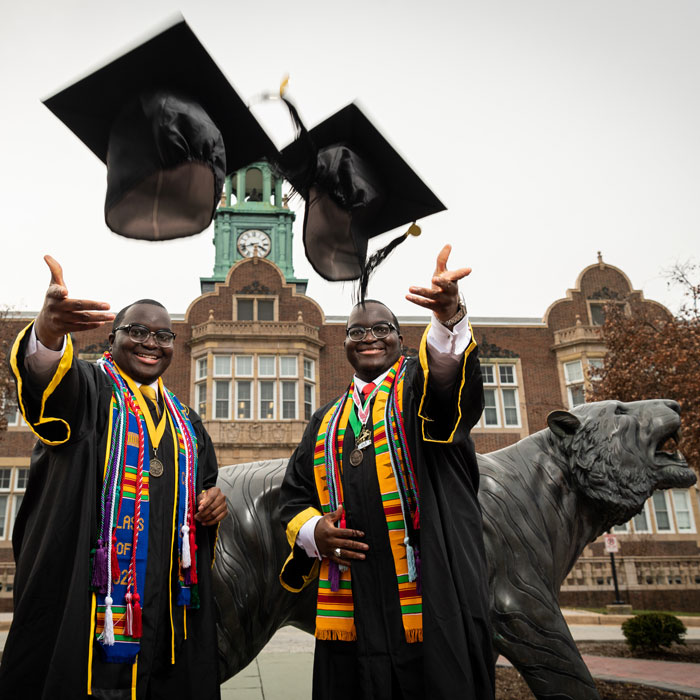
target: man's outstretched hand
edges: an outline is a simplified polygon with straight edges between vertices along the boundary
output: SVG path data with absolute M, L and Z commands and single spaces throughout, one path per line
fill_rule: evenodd
M 408 287 L 410 294 L 406 294 L 406 299 L 433 312 L 439 321 L 443 322 L 448 320 L 456 314 L 459 303 L 458 281 L 471 274 L 471 268 L 464 268 L 448 271 L 446 266 L 452 245 L 446 244 L 438 255 L 435 270 L 433 274 L 431 288 L 415 286 Z
M 48 254 L 44 258 L 51 272 L 50 284 L 47 290 L 43 306 L 35 321 L 35 332 L 37 337 L 45 347 L 56 350 L 61 348 L 64 336 L 69 333 L 89 330 L 102 326 L 105 322 L 112 321 L 116 315 L 108 311 L 110 307 L 109 303 L 78 299 L 69 299 L 68 290 L 63 279 L 63 272 L 59 263 Z

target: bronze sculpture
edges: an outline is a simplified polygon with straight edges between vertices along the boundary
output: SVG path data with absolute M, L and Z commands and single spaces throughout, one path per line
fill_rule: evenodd
M 563 700 L 597 700 L 599 695 L 561 614 L 557 599 L 559 588 L 585 546 L 614 525 L 624 523 L 640 511 L 655 489 L 686 488 L 694 484 L 697 476 L 675 448 L 680 426 L 680 407 L 669 399 L 626 403 L 607 401 L 582 405 L 570 411 L 556 411 L 549 415 L 547 428 L 497 452 L 479 456 L 481 479 L 479 498 L 482 507 L 489 574 L 491 615 L 495 650 L 509 659 L 525 678 L 536 697 Z M 214 590 L 219 614 L 218 635 L 222 679 L 231 677 L 253 659 L 280 626 L 292 625 L 313 634 L 315 610 L 314 585 L 297 595 L 288 594 L 278 583 L 279 571 L 289 549 L 277 516 L 277 498 L 287 460 L 275 460 L 222 468 L 218 484 L 225 494 L 231 516 L 221 524 L 214 575 Z

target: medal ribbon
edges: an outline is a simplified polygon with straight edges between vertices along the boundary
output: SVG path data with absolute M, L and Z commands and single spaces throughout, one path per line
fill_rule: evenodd
M 161 415 L 159 423 L 156 428 L 148 404 L 138 388 L 131 378 L 127 375 L 119 370 L 137 402 L 145 420 L 147 426 L 150 442 L 155 454 L 165 431 L 167 409 Z M 162 383 L 162 379 L 159 376 L 158 383 L 159 392 L 163 395 L 164 388 Z
M 363 402 L 361 396 L 362 392 L 358 389 L 357 385 L 354 385 L 352 396 L 354 405 L 356 410 L 351 412 L 349 419 L 354 435 L 357 438 L 362 429 L 367 423 L 370 413 L 370 404 L 372 399 L 380 387 L 376 386 Z

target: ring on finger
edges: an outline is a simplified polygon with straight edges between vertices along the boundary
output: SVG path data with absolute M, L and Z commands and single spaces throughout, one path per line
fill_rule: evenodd
M 341 549 L 338 547 L 334 549 L 334 554 L 337 558 L 341 558 Z

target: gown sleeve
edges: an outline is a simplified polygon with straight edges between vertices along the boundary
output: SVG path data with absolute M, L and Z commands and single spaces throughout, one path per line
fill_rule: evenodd
M 472 330 L 472 340 L 461 358 L 456 380 L 446 394 L 444 389 L 438 390 L 430 383 L 430 370 L 426 342 L 428 329 L 426 329 L 420 344 L 418 363 L 413 363 L 408 379 L 410 388 L 417 400 L 419 425 L 422 439 L 426 442 L 450 444 L 462 442 L 468 439 L 469 432 L 479 419 L 484 405 L 482 380 L 476 344 Z
M 317 576 L 319 567 L 317 558 L 311 558 L 296 542 L 297 535 L 302 526 L 313 516 L 322 514 L 313 475 L 313 462 L 316 438 L 323 410 L 314 415 L 308 425 L 301 442 L 289 460 L 280 493 L 280 516 L 291 550 L 280 574 L 281 586 L 292 592 L 299 592 Z
M 218 474 L 218 462 L 212 441 L 199 416 L 193 409 L 188 408 L 188 415 L 196 434 L 197 442 L 198 463 L 200 472 L 200 490 L 206 490 L 216 485 Z M 218 535 L 219 522 L 215 525 L 207 526 L 206 531 L 209 541 L 212 564 Z
M 99 392 L 99 384 L 96 380 L 97 367 L 79 361 L 74 354 L 71 338 L 67 336 L 64 354 L 48 383 L 39 383 L 25 368 L 24 357 L 33 322 L 20 332 L 13 345 L 10 356 L 10 368 L 16 383 L 19 407 L 24 419 L 34 434 L 47 446 L 56 446 L 76 442 L 81 436 L 81 425 L 97 425 L 97 416 L 84 415 L 96 410 L 96 402 L 90 399 Z

